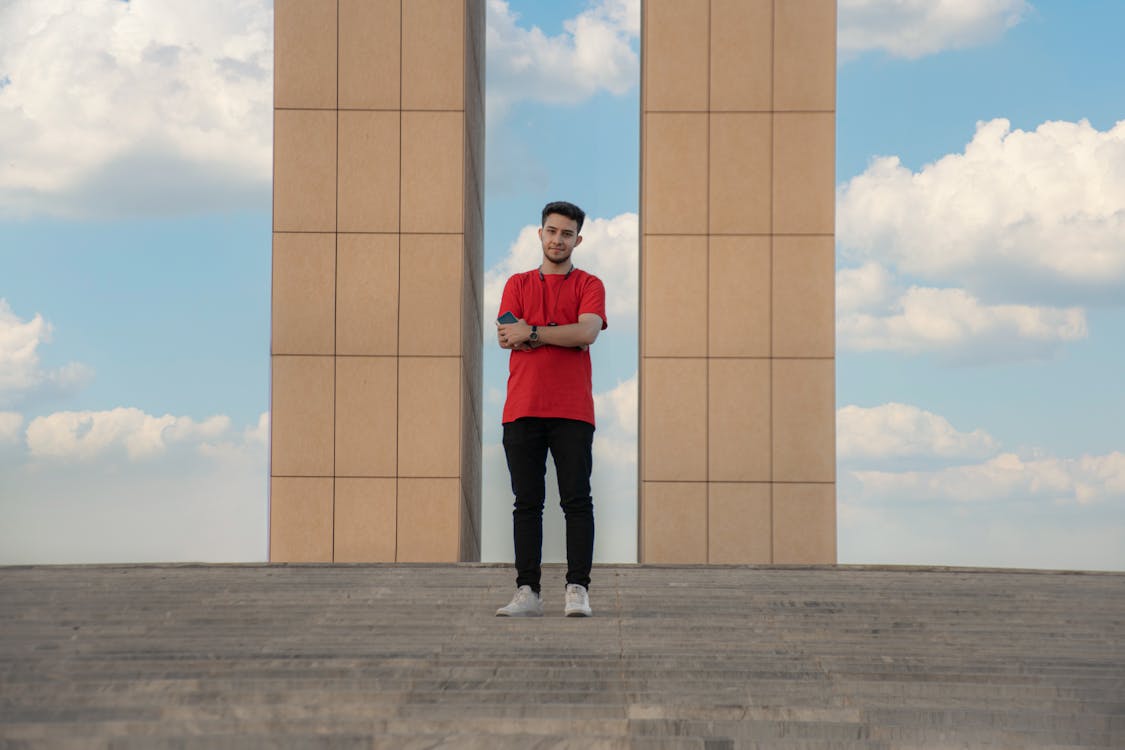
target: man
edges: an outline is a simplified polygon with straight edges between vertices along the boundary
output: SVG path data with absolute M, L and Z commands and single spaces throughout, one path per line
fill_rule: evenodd
M 574 204 L 554 201 L 543 208 L 539 233 L 543 256 L 539 268 L 509 277 L 502 296 L 497 333 L 499 346 L 511 351 L 506 402 L 503 413 L 503 442 L 515 497 L 513 519 L 517 591 L 509 604 L 497 610 L 497 616 L 542 616 L 543 606 L 540 594 L 542 531 L 547 451 L 554 460 L 566 525 L 567 569 L 564 613 L 568 616 L 591 616 L 588 593 L 593 554 L 594 522 L 590 485 L 594 412 L 589 348 L 606 325 L 604 284 L 596 277 L 574 267 L 570 254 L 582 242 L 581 230 L 586 214 Z

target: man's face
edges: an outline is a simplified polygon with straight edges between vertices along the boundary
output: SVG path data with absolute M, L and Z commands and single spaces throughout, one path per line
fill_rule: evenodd
M 556 264 L 566 263 L 574 248 L 580 243 L 582 238 L 578 233 L 578 226 L 576 221 L 559 214 L 549 214 L 539 230 L 539 234 L 545 259 Z

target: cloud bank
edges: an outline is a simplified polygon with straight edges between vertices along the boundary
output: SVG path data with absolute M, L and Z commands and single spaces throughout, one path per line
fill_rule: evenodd
M 640 19 L 640 0 L 601 0 L 573 18 L 564 22 L 564 33 L 549 37 L 537 27 L 527 28 L 519 26 L 519 17 L 504 0 L 489 0 L 487 10 L 488 85 L 486 94 L 489 122 L 495 122 L 503 117 L 513 102 L 526 99 L 554 105 L 575 105 L 598 93 L 622 94 L 639 83 L 639 56 L 634 49 L 639 35 Z
M 934 457 L 945 459 L 981 458 L 992 455 L 998 446 L 996 440 L 985 431 L 978 429 L 968 432 L 959 431 L 945 418 L 912 405 L 897 403 L 889 403 L 868 409 L 850 404 L 837 411 L 837 454 L 840 461 L 895 459 L 906 457 Z
M 838 189 L 838 239 L 844 259 L 854 262 L 874 261 L 893 266 L 897 271 L 928 280 L 963 284 L 971 293 L 1009 301 L 1071 303 L 1120 300 L 1125 288 L 1125 176 L 1125 120 L 1102 132 L 1086 122 L 1046 122 L 1033 131 L 1013 130 L 1006 119 L 979 123 L 963 153 L 947 155 L 914 173 L 895 157 L 882 157 Z
M 895 472 L 859 470 L 853 472 L 867 500 L 903 503 L 934 502 L 961 503 L 993 503 L 1090 505 L 1104 503 L 1125 504 L 1125 453 L 1115 451 L 1104 455 L 1087 455 L 1074 458 L 1043 457 L 1022 457 L 1014 453 L 1003 453 L 978 464 L 968 464 L 928 471 Z
M 39 356 L 39 345 L 50 341 L 53 328 L 39 313 L 29 320 L 21 319 L 11 308 L 5 299 L 0 298 L 0 407 L 14 405 L 46 393 L 70 392 L 86 384 L 93 376 L 93 370 L 85 364 L 73 362 L 57 369 L 46 369 L 42 367 Z
M 131 460 L 140 460 L 164 454 L 171 444 L 194 442 L 202 444 L 219 438 L 229 431 L 230 419 L 222 414 L 197 422 L 189 417 L 178 417 L 168 414 L 157 417 L 135 408 L 122 407 L 103 411 L 72 411 L 58 412 L 32 420 L 27 429 L 27 444 L 31 456 L 39 459 L 90 460 L 121 451 Z
M 972 364 L 1051 358 L 1062 345 L 1088 337 L 1087 307 L 1118 306 L 1125 297 L 1125 129 L 1125 120 L 1102 132 L 1085 122 L 1046 122 L 1033 131 L 1013 130 L 1006 119 L 982 122 L 962 153 L 949 154 L 913 172 L 896 157 L 875 158 L 863 173 L 837 187 L 837 238 L 841 266 L 837 275 L 838 340 L 842 350 L 935 353 L 947 361 Z
M 198 421 L 188 416 L 155 416 L 131 407 L 96 412 L 58 412 L 33 419 L 24 431 L 22 415 L 0 411 L 0 458 L 4 479 L 0 502 L 0 564 L 33 564 L 194 561 L 225 562 L 266 559 L 268 414 L 262 414 L 256 423 L 238 431 L 227 416 L 219 415 Z
M 863 500 L 897 503 L 933 501 L 960 503 L 1043 502 L 1085 505 L 1106 502 L 1125 502 L 1125 454 L 1116 451 L 1101 455 L 1055 457 L 1033 448 L 1009 450 L 984 430 L 959 431 L 944 417 L 909 404 L 889 403 L 874 407 L 844 406 L 837 411 L 838 459 L 845 472 L 858 482 Z M 874 466 L 905 458 L 912 465 L 906 470 L 885 470 Z
M 1069 457 L 1055 456 L 1035 448 L 1008 449 L 983 429 L 959 430 L 942 416 L 908 404 L 890 403 L 868 408 L 848 404 L 837 412 L 839 483 L 840 562 L 949 565 L 953 548 L 957 564 L 1011 567 L 1121 570 L 1125 565 L 1125 454 L 1118 451 Z
M 837 340 L 841 348 L 852 351 L 892 351 L 912 354 L 935 353 L 954 363 L 1006 362 L 1050 358 L 1062 344 L 1086 338 L 1088 333 L 1085 310 L 1077 307 L 1063 308 L 1008 304 L 988 305 L 963 289 L 911 286 L 905 290 L 893 291 L 890 287 L 890 274 L 880 266 L 869 263 L 859 268 L 843 269 L 837 273 Z
M 947 50 L 975 46 L 995 40 L 1024 19 L 1033 9 L 1026 0 L 838 0 L 838 49 L 846 57 L 869 51 L 881 51 L 893 57 L 915 59 Z
M 0 215 L 21 216 L 48 214 L 70 217 L 175 213 L 268 205 L 271 169 L 273 8 L 267 0 L 235 2 L 212 0 L 170 4 L 159 0 L 47 2 L 36 0 L 12 0 L 0 6 L 0 152 Z

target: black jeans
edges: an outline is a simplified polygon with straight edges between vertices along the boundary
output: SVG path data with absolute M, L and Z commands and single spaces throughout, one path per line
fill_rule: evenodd
M 503 441 L 514 495 L 513 532 L 518 586 L 529 585 L 537 594 L 540 590 L 543 526 L 542 517 L 545 499 L 546 456 L 549 449 L 555 464 L 560 494 L 560 503 L 566 520 L 567 582 L 589 587 L 593 556 L 594 528 L 593 506 L 590 487 L 594 425 L 572 419 L 527 417 L 504 424 Z

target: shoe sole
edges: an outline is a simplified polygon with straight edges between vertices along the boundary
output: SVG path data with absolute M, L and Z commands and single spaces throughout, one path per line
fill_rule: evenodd
M 574 611 L 567 611 L 564 613 L 566 617 L 588 617 L 592 616 L 592 611 L 585 611 L 578 610 Z
M 542 617 L 544 613 L 540 612 L 507 613 L 498 611 L 496 614 L 497 617 Z

